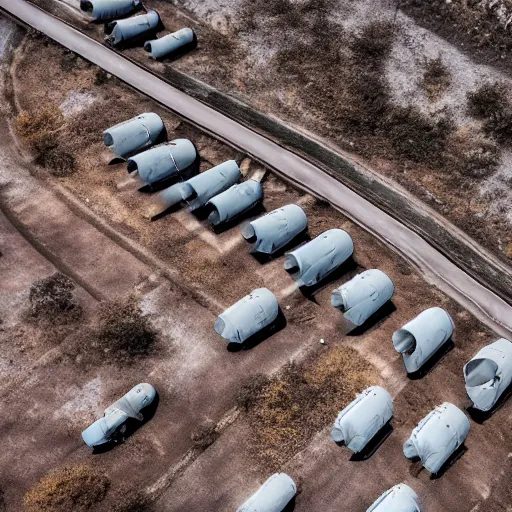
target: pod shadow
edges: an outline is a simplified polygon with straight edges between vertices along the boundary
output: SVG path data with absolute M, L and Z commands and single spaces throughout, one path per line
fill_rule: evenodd
M 253 216 L 266 212 L 262 201 L 259 202 L 239 214 L 232 219 L 228 221 L 215 226 L 212 225 L 212 228 L 215 234 L 221 234 L 229 230 L 239 224 L 243 220 L 247 218 Z
M 462 444 L 449 458 L 442 466 L 437 473 L 431 474 L 430 479 L 435 480 L 440 478 L 460 459 L 468 450 L 465 444 Z
M 358 263 L 351 257 L 318 283 L 312 286 L 305 286 L 299 287 L 299 289 L 305 298 L 313 302 L 317 303 L 315 296 L 316 294 L 334 282 L 350 273 L 354 273 L 359 267 Z
M 441 346 L 424 364 L 420 369 L 414 372 L 407 373 L 407 377 L 411 380 L 417 380 L 421 379 L 431 372 L 436 365 L 450 352 L 454 349 L 455 345 L 451 337 L 450 339 Z
M 377 311 L 372 315 L 360 326 L 358 326 L 351 330 L 346 334 L 349 336 L 359 336 L 367 332 L 376 327 L 380 324 L 393 313 L 397 310 L 395 305 L 391 299 L 385 304 Z
M 286 319 L 280 307 L 279 308 L 278 315 L 275 321 L 270 325 L 259 331 L 242 343 L 235 343 L 231 342 L 227 344 L 227 350 L 230 352 L 238 352 L 253 349 L 261 343 L 285 328 L 287 324 Z
M 354 462 L 364 461 L 370 459 L 377 451 L 380 447 L 391 434 L 394 431 L 392 426 L 389 421 L 387 424 L 382 427 L 364 448 L 361 452 L 355 453 L 350 457 L 350 461 L 356 461 Z
M 512 394 L 512 382 L 502 394 L 495 405 L 488 411 L 482 411 L 474 407 L 474 405 L 466 408 L 469 415 L 474 422 L 478 424 L 484 424 L 488 420 L 499 410 L 504 406 Z
M 272 254 L 268 254 L 257 252 L 250 251 L 251 256 L 259 263 L 263 265 L 279 258 L 292 249 L 299 245 L 303 243 L 312 240 L 308 233 L 307 229 L 300 233 L 284 246 L 280 249 Z

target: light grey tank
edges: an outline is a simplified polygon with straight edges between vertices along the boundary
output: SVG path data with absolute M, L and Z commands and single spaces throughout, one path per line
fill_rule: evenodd
M 275 321 L 279 312 L 279 307 L 278 302 L 274 294 L 266 288 L 260 288 L 253 291 L 230 307 L 219 316 L 214 324 L 214 328 L 216 332 L 231 343 L 242 343 L 255 334 Z
M 183 192 L 183 199 L 187 201 L 191 212 L 203 206 L 212 198 L 235 184 L 242 176 L 236 161 L 229 160 L 202 173 L 190 179 L 184 183 Z
M 135 10 L 139 6 L 141 5 L 141 0 L 80 0 L 80 6 L 81 10 L 89 14 L 97 20 L 109 20 L 129 13 Z
M 150 146 L 154 144 L 162 134 L 164 130 L 164 125 L 162 119 L 156 113 L 143 113 L 143 114 L 113 126 L 103 132 L 104 144 L 118 155 L 123 158 L 137 151 Z
M 128 170 L 130 173 L 137 172 L 141 179 L 148 184 L 153 184 L 173 176 L 180 177 L 182 172 L 193 164 L 197 157 L 196 149 L 190 140 L 186 139 L 176 139 L 155 147 L 138 154 L 128 159 Z
M 213 210 L 208 217 L 209 221 L 215 226 L 229 221 L 235 218 L 244 212 L 250 209 L 263 200 L 263 189 L 260 182 L 253 180 L 248 180 L 244 182 L 233 186 L 227 190 L 213 197 L 207 204 L 212 206 Z
M 419 504 L 419 499 L 416 493 L 410 487 L 403 483 L 401 483 L 393 487 L 385 492 L 375 501 L 371 507 L 367 509 L 367 512 L 421 512 Z
M 450 457 L 464 442 L 470 430 L 470 424 L 465 414 L 458 407 L 446 401 L 431 412 L 419 423 L 403 446 L 404 455 L 409 459 L 420 458 L 425 468 L 435 475 Z
M 293 480 L 286 473 L 276 473 L 267 480 L 254 495 L 249 498 L 246 502 L 237 509 L 237 512 L 282 512 L 288 504 L 294 497 L 296 493 L 296 486 Z
M 464 367 L 464 374 L 466 391 L 473 402 L 474 407 L 482 411 L 488 411 L 492 409 L 503 393 L 512 383 L 512 343 L 505 338 L 501 338 L 480 350 Z
M 331 297 L 331 304 L 335 307 L 341 309 L 344 313 L 344 317 L 357 326 L 361 325 L 373 314 L 381 308 L 384 304 L 390 300 L 394 292 L 394 285 L 390 278 L 383 272 L 377 269 L 372 269 L 363 272 L 357 275 L 349 281 L 333 291 Z
M 152 385 L 145 383 L 141 383 L 134 387 L 120 399 L 105 409 L 104 416 L 95 422 L 82 432 L 82 437 L 85 443 L 89 446 L 97 446 L 109 442 L 113 435 L 130 417 L 140 421 L 144 420 L 141 410 L 151 404 L 156 396 L 156 390 Z
M 314 239 L 291 252 L 287 253 L 284 262 L 284 268 L 298 284 L 300 286 L 313 286 L 322 280 L 335 270 L 350 257 L 352 256 L 354 249 L 353 241 L 348 233 L 340 229 L 331 229 L 326 231 Z
M 454 328 L 454 323 L 450 316 L 444 309 L 437 307 L 433 307 L 424 311 L 393 334 L 392 338 L 395 350 L 403 355 L 404 363 L 408 373 L 414 372 L 420 369 L 436 352 L 439 348 L 451 338 Z
M 144 49 L 151 54 L 151 57 L 158 59 L 170 55 L 187 46 L 193 47 L 196 43 L 196 36 L 193 30 L 189 28 L 184 28 L 160 38 L 148 41 L 144 45 Z
M 372 386 L 357 395 L 356 399 L 340 412 L 334 424 L 331 434 L 332 439 L 338 443 L 343 442 L 349 449 L 355 453 L 362 451 L 365 447 L 373 438 L 391 419 L 393 415 L 393 401 L 389 393 L 383 388 L 379 386 Z
M 250 252 L 257 252 L 270 255 L 278 251 L 289 243 L 300 234 L 306 231 L 307 227 L 307 218 L 305 213 L 298 205 L 290 204 L 275 210 L 255 220 L 248 223 L 242 227 L 242 234 L 245 239 L 250 242 L 254 242 Z
M 158 27 L 160 20 L 158 13 L 154 10 L 150 10 L 145 14 L 136 16 L 129 18 L 113 21 L 105 25 L 105 31 L 107 35 L 107 41 L 116 46 L 139 36 L 147 32 L 149 33 Z

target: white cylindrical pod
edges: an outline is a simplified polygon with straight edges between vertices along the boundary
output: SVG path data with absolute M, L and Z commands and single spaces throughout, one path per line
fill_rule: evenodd
M 176 139 L 138 154 L 128 159 L 128 172 L 132 173 L 137 172 L 141 179 L 145 182 L 150 185 L 175 176 L 180 177 L 181 173 L 192 165 L 197 158 L 197 152 L 192 142 L 187 139 Z
M 357 275 L 349 281 L 333 291 L 331 297 L 331 304 L 344 312 L 344 317 L 357 326 L 360 326 L 386 303 L 390 300 L 394 292 L 394 285 L 390 278 L 383 272 L 377 269 L 370 269 Z
M 124 158 L 129 155 L 137 151 L 152 145 L 159 139 L 165 129 L 162 119 L 156 113 L 144 113 L 136 117 L 113 126 L 103 132 L 104 144 L 119 156 Z
M 193 30 L 189 28 L 184 28 L 163 37 L 145 42 L 144 47 L 145 50 L 150 53 L 152 58 L 160 59 L 186 49 L 194 49 L 197 45 L 197 37 Z
M 416 493 L 410 487 L 403 483 L 401 483 L 393 487 L 385 492 L 373 503 L 371 507 L 367 509 L 367 512 L 421 512 L 419 504 L 419 499 Z
M 334 424 L 331 434 L 332 439 L 338 443 L 344 443 L 349 449 L 355 453 L 362 451 L 365 447 L 373 438 L 391 419 L 393 415 L 393 401 L 389 393 L 383 388 L 379 386 L 372 386 L 357 395 L 356 399 L 340 412 Z
M 464 374 L 466 391 L 473 402 L 474 408 L 483 411 L 490 411 L 496 404 L 504 392 L 508 389 L 512 382 L 512 343 L 503 337 L 480 350 L 464 367 Z
M 298 284 L 300 286 L 313 286 L 325 278 L 347 260 L 353 254 L 354 248 L 353 241 L 348 233 L 340 229 L 330 229 L 320 235 L 292 252 L 287 253 L 284 262 L 284 268 Z
M 213 197 L 208 203 L 213 209 L 208 218 L 211 223 L 215 226 L 229 221 L 240 215 L 244 212 L 251 209 L 263 200 L 263 190 L 260 182 L 253 180 L 248 180 L 244 182 L 233 186 L 227 190 Z
M 204 206 L 210 199 L 227 189 L 239 181 L 242 175 L 236 161 L 229 160 L 198 175 L 190 179 L 184 183 L 183 192 L 183 199 L 187 201 L 190 211 L 193 211 Z
M 124 19 L 113 21 L 105 25 L 105 32 L 108 36 L 108 40 L 114 47 L 124 42 L 126 42 L 138 37 L 145 33 L 153 31 L 158 27 L 160 20 L 158 13 L 154 10 L 150 10 L 145 14 Z
M 92 447 L 101 445 L 109 442 L 117 430 L 130 418 L 136 419 L 140 421 L 144 419 L 141 411 L 152 403 L 156 396 L 156 390 L 152 385 L 145 383 L 141 383 L 133 388 L 121 398 L 105 409 L 103 417 L 97 420 L 82 432 L 82 438 L 87 445 Z
M 451 403 L 445 402 L 432 411 L 419 423 L 403 446 L 404 455 L 409 459 L 420 458 L 425 468 L 433 474 L 437 473 L 451 456 L 464 442 L 470 430 L 470 424 L 465 414 L 457 407 Z
M 282 512 L 288 504 L 295 496 L 297 490 L 294 482 L 286 473 L 276 473 L 267 480 L 254 495 L 249 498 L 243 505 L 237 509 L 237 512 Z
M 299 235 L 307 230 L 307 218 L 305 213 L 298 205 L 290 204 L 275 210 L 255 220 L 248 223 L 242 227 L 242 234 L 245 239 L 250 242 L 255 242 L 250 252 L 257 252 L 271 255 L 278 251 L 287 245 Z
M 253 291 L 230 307 L 219 316 L 214 325 L 214 330 L 220 335 L 231 343 L 242 343 L 261 330 L 270 325 L 277 319 L 279 312 L 279 307 L 278 302 L 274 294 L 266 288 L 260 288 Z
M 394 346 L 397 352 L 402 353 L 406 369 L 409 374 L 419 370 L 437 351 L 440 347 L 450 339 L 453 333 L 454 327 L 454 323 L 450 316 L 444 309 L 437 307 L 433 307 L 424 311 L 393 334 L 392 338 Z
M 80 6 L 81 10 L 89 14 L 97 20 L 108 20 L 115 19 L 116 17 L 125 15 L 135 10 L 140 4 L 140 0 L 80 0 Z

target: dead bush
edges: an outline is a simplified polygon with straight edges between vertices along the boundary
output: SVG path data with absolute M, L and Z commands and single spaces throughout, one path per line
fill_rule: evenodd
M 144 316 L 136 300 L 131 297 L 123 300 L 111 300 L 105 301 L 100 304 L 98 315 L 98 325 L 96 336 L 100 348 L 119 357 L 134 357 L 147 355 L 154 350 L 157 339 L 156 333 L 147 316 Z
M 35 160 L 37 164 L 45 168 L 53 175 L 57 177 L 64 177 L 72 175 L 76 170 L 76 162 L 73 155 L 56 146 L 57 147 L 50 147 L 47 149 L 39 152 Z
M 483 84 L 476 90 L 468 93 L 467 97 L 468 103 L 468 110 L 471 115 L 484 121 L 484 131 L 501 143 L 510 143 L 512 140 L 512 103 L 510 102 L 505 84 L 497 82 L 493 83 L 489 82 Z
M 29 491 L 25 494 L 23 502 L 28 512 L 82 512 L 93 510 L 106 496 L 110 483 L 108 478 L 98 470 L 87 465 L 79 465 L 77 466 L 60 468 L 52 471 L 44 477 Z
M 451 75 L 448 69 L 441 59 L 441 55 L 434 59 L 428 59 L 425 63 L 425 69 L 421 84 L 427 95 L 430 101 L 436 101 L 450 85 L 451 81 Z
M 418 109 L 411 107 L 406 108 L 395 106 L 391 109 L 386 129 L 393 147 L 397 154 L 414 162 L 422 163 L 429 167 L 442 165 L 444 152 L 448 138 L 454 129 L 454 125 L 448 114 L 440 114 L 437 118 L 424 114 Z
M 445 155 L 445 167 L 450 170 L 457 173 L 462 177 L 471 181 L 484 179 L 496 172 L 500 163 L 501 156 L 499 149 L 495 143 L 483 137 L 477 132 L 466 129 L 459 129 L 449 138 Z
M 81 308 L 74 295 L 75 285 L 73 281 L 68 277 L 59 272 L 48 277 L 34 282 L 31 286 L 29 292 L 30 311 L 33 317 L 53 322 L 60 322 L 72 319 L 76 319 L 81 313 Z
M 202 424 L 192 433 L 191 438 L 194 448 L 204 450 L 210 446 L 216 441 L 219 436 L 219 434 L 216 429 L 216 426 L 214 422 L 209 420 Z
M 48 148 L 49 141 L 53 141 L 55 137 L 55 132 L 63 125 L 63 117 L 61 112 L 56 106 L 46 106 L 35 113 L 29 113 L 24 111 L 19 114 L 16 120 L 16 131 L 22 137 L 35 149 L 44 148 Z
M 378 374 L 370 364 L 353 349 L 342 347 L 332 347 L 315 359 L 310 360 L 301 365 L 291 364 L 270 380 L 255 394 L 247 411 L 248 420 L 252 426 L 251 450 L 267 469 L 276 470 L 294 455 L 305 447 L 314 434 L 333 422 L 338 412 L 354 398 L 356 393 L 377 382 Z
M 376 21 L 365 25 L 360 33 L 353 40 L 350 46 L 357 60 L 361 64 L 365 64 L 368 62 L 380 65 L 384 59 L 388 57 L 392 48 L 394 40 L 394 25 L 389 22 L 384 22 Z

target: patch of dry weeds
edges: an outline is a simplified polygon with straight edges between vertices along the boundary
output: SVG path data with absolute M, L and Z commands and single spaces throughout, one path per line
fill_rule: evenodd
M 356 394 L 380 379 L 374 367 L 353 349 L 344 347 L 332 347 L 315 359 L 307 361 L 302 365 L 291 364 L 286 367 L 276 376 L 266 381 L 260 377 L 255 382 L 249 383 L 238 402 L 246 407 L 249 422 L 253 426 L 252 452 L 267 470 L 277 470 L 288 460 L 305 447 L 314 434 L 333 422 L 338 412 L 352 400 Z

